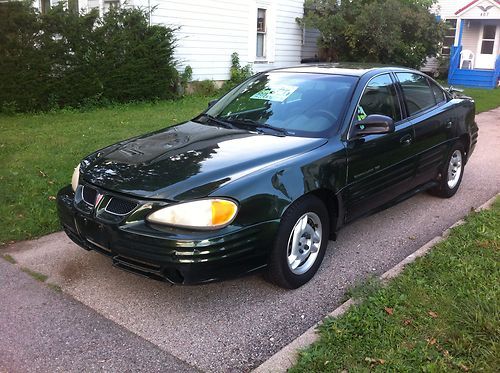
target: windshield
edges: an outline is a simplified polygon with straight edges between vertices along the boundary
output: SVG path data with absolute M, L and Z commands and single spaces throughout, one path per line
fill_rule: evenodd
M 338 128 L 338 123 L 344 107 L 357 80 L 356 77 L 337 75 L 306 73 L 291 73 L 275 71 L 258 75 L 232 90 L 207 111 L 206 114 L 214 118 L 232 123 L 237 123 L 265 127 L 271 127 L 287 132 L 285 134 L 310 137 L 324 137 L 334 129 Z

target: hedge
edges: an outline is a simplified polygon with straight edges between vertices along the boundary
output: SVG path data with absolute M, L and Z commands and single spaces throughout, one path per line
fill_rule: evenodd
M 78 107 L 90 104 L 173 98 L 176 94 L 178 75 L 173 54 L 175 42 L 174 29 L 158 25 L 150 26 L 147 12 L 134 8 L 113 8 L 100 19 L 97 10 L 80 14 L 68 9 L 61 3 L 44 14 L 40 13 L 27 2 L 12 1 L 0 4 L 0 91 L 0 111 L 42 111 L 63 107 Z

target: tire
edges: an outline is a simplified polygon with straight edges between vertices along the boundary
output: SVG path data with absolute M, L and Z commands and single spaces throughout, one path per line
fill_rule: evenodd
M 464 171 L 464 166 L 465 154 L 463 142 L 457 142 L 452 147 L 441 170 L 441 176 L 438 187 L 428 190 L 430 194 L 443 198 L 450 198 L 456 193 L 460 186 Z
M 266 280 L 286 289 L 295 289 L 307 283 L 317 271 L 324 257 L 329 237 L 329 217 L 327 209 L 321 200 L 314 196 L 310 195 L 301 198 L 292 204 L 283 214 L 269 259 Z

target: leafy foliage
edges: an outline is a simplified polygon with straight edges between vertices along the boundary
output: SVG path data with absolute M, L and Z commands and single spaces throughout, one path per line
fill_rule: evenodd
M 444 26 L 428 10 L 433 3 L 433 0 L 368 0 L 350 1 L 324 0 L 305 0 L 305 17 L 297 20 L 300 24 L 319 29 L 321 36 L 318 42 L 326 58 L 331 61 L 373 62 L 378 63 L 403 65 L 415 68 L 421 66 L 427 56 L 435 55 L 438 51 L 439 44 L 443 38 Z
M 149 27 L 147 14 L 144 10 L 129 8 L 113 8 L 100 19 L 97 10 L 80 14 L 71 9 L 65 9 L 64 4 L 60 3 L 45 14 L 41 14 L 27 2 L 14 2 L 0 3 L 0 67 L 0 111 L 27 111 L 48 110 L 59 107 L 76 107 L 89 104 L 172 98 L 176 93 L 177 75 L 173 54 L 175 41 L 173 29 L 157 25 Z
M 231 89 L 244 81 L 250 77 L 253 73 L 250 65 L 241 66 L 239 56 L 237 52 L 233 52 L 231 58 L 230 79 L 223 84 L 222 90 L 227 91 Z
M 182 73 L 179 77 L 180 89 L 182 94 L 184 93 L 188 85 L 188 84 L 192 79 L 193 71 L 191 65 L 187 65 Z
M 219 92 L 218 88 L 213 80 L 206 79 L 206 80 L 199 81 L 195 81 L 191 82 L 191 87 L 193 94 L 197 95 L 206 96 L 213 96 L 218 94 Z

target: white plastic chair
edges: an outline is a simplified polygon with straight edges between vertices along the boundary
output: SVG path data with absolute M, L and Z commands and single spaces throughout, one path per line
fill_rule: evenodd
M 460 68 L 463 69 L 473 69 L 474 63 L 474 54 L 472 51 L 468 50 L 462 50 L 460 53 Z

